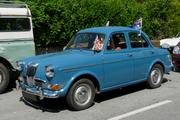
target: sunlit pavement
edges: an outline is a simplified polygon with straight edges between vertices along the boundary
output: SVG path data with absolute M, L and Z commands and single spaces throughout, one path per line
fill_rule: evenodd
M 116 120 L 120 119 L 129 120 L 172 120 L 180 120 L 180 73 L 176 72 L 171 72 L 170 75 L 164 75 L 164 82 L 160 88 L 154 89 L 147 89 L 144 84 L 140 84 L 117 90 L 106 93 L 101 94 L 96 97 L 95 103 L 93 106 L 86 110 L 76 112 L 69 110 L 66 104 L 63 99 L 59 99 L 53 100 L 52 99 L 43 101 L 38 103 L 33 103 L 37 106 L 32 106 L 24 103 L 21 99 L 21 92 L 14 89 L 6 93 L 0 95 L 0 120 L 59 120 Z

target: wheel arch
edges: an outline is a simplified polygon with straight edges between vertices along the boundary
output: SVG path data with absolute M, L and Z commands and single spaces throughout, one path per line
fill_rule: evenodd
M 153 63 L 150 68 L 148 72 L 149 74 L 154 65 L 158 64 L 162 66 L 163 70 L 163 74 L 165 72 L 165 68 L 164 64 L 160 61 L 157 61 L 153 62 Z
M 93 75 L 89 73 L 83 73 L 85 74 L 81 74 L 75 77 L 71 83 L 68 89 L 68 91 L 69 91 L 73 84 L 79 80 L 85 78 L 85 79 L 89 79 L 91 82 L 92 80 L 92 82 L 94 85 L 96 89 L 96 93 L 99 93 L 100 91 L 100 85 L 98 79 Z
M 8 60 L 0 56 L 0 63 L 4 64 L 9 70 L 15 69 L 13 67 Z

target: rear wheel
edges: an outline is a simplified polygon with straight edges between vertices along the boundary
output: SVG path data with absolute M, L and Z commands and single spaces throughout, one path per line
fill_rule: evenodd
M 152 68 L 149 75 L 148 79 L 147 84 L 149 88 L 155 88 L 160 87 L 163 79 L 163 69 L 161 65 L 159 64 L 155 64 Z
M 1 63 L 0 64 L 0 93 L 3 93 L 6 89 L 8 87 L 9 81 L 9 75 L 10 75 L 9 71 L 7 67 Z
M 69 106 L 72 110 L 81 110 L 86 109 L 90 107 L 94 101 L 95 95 L 95 87 L 93 83 L 88 79 L 80 79 L 80 80 L 73 84 L 68 93 L 66 99 Z

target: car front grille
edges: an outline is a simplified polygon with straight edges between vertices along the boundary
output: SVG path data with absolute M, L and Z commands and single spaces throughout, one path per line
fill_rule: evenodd
M 31 77 L 24 77 L 24 84 L 25 84 L 31 87 L 35 87 L 44 88 L 46 84 L 45 83 L 45 82 L 39 79 Z
M 27 65 L 27 71 L 26 75 L 29 77 L 31 77 L 35 76 L 36 71 L 38 67 L 38 64 L 36 63 L 31 63 Z
M 37 87 L 41 88 L 45 87 L 45 82 L 43 80 L 37 79 L 35 75 L 38 67 L 38 64 L 36 63 L 29 63 L 26 68 L 27 68 L 26 71 L 26 76 L 24 76 L 24 83 L 29 86 L 32 87 Z

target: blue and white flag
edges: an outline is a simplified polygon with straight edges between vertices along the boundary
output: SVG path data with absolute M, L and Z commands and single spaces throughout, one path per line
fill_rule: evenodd
M 137 35 L 141 36 L 142 24 L 142 18 L 141 18 L 137 20 L 136 20 L 133 25 L 133 28 L 140 30 L 140 33 Z
M 138 30 L 142 29 L 142 18 L 141 18 L 137 20 L 136 20 L 133 25 L 133 28 L 138 29 L 140 29 Z

